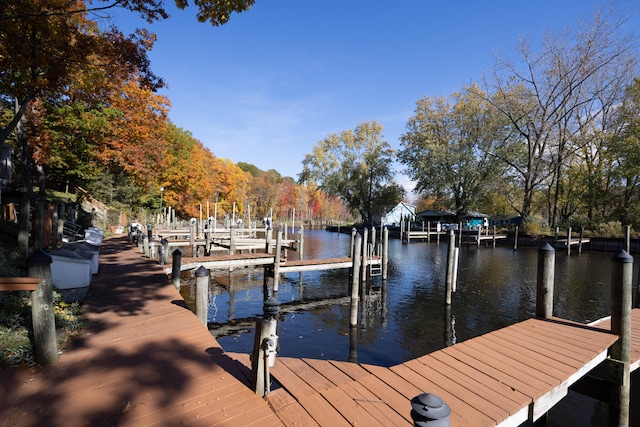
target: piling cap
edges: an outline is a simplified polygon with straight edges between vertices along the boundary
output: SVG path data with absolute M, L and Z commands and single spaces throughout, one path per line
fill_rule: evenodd
M 196 270 L 195 275 L 197 277 L 205 277 L 209 276 L 210 273 L 208 269 L 203 266 L 201 266 Z
M 614 262 L 623 263 L 633 263 L 634 259 L 633 258 L 628 252 L 623 249 L 622 249 L 612 257 L 612 261 Z
M 415 397 L 411 400 L 412 410 L 424 420 L 437 420 L 447 418 L 450 414 L 451 411 L 448 405 L 440 398 L 437 395 L 429 393 L 424 393 Z
M 538 252 L 543 253 L 555 253 L 555 249 L 547 242 L 548 243 L 545 243 L 539 247 Z

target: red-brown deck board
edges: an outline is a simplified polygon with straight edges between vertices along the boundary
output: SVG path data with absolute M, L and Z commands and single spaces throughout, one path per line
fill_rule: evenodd
M 281 387 L 267 395 L 267 399 L 286 425 L 292 425 L 287 421 L 312 416 L 319 425 L 336 425 L 362 423 L 369 425 L 412 425 L 409 400 L 420 393 L 427 392 L 436 394 L 445 400 L 453 410 L 450 416 L 452 425 L 478 426 L 517 425 L 532 418 L 537 419 L 567 393 L 568 387 L 606 357 L 607 350 L 617 337 L 601 327 L 592 327 L 558 319 L 545 320 L 530 319 L 389 368 L 344 362 L 279 357 L 270 374 Z M 246 364 L 249 357 L 238 355 Z M 332 421 L 325 423 L 321 415 Z

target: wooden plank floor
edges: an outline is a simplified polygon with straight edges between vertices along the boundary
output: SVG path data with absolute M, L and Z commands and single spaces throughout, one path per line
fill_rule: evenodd
M 530 319 L 389 368 L 351 363 L 280 357 L 271 371 L 273 379 L 281 386 L 267 395 L 267 400 L 285 425 L 318 425 L 335 426 L 367 423 L 372 426 L 413 425 L 410 415 L 410 399 L 423 392 L 435 393 L 451 406 L 451 425 L 478 426 L 517 426 L 528 420 L 536 420 L 566 395 L 570 386 L 607 357 L 607 350 L 617 338 L 606 330 L 557 319 L 548 320 Z M 246 365 L 249 361 L 247 355 L 228 354 Z
M 279 426 L 283 424 L 265 401 L 247 387 L 245 373 L 226 355 L 206 328 L 187 307 L 158 264 L 145 258 L 124 238 L 105 239 L 100 255 L 101 271 L 94 279 L 88 298 L 83 307 L 92 326 L 81 335 L 72 348 L 65 350 L 58 363 L 34 372 L 0 370 L 0 417 L 3 426 L 172 426 L 186 424 L 194 426 Z

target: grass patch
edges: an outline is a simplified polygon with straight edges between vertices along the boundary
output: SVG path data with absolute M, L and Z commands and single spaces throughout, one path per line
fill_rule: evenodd
M 38 365 L 34 354 L 30 294 L 27 290 L 17 292 L 0 292 L 0 368 L 30 368 Z M 77 334 L 83 329 L 89 326 L 89 322 L 81 318 L 82 310 L 81 305 L 77 303 L 64 303 L 59 292 L 54 291 L 54 315 L 56 328 L 58 349 L 62 350 L 70 345 Z

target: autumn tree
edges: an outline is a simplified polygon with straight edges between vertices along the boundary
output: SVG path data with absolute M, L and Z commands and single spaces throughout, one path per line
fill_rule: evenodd
M 503 124 L 493 107 L 481 97 L 477 96 L 479 88 L 473 86 L 464 88 L 462 92 L 453 94 L 448 101 L 443 97 L 425 97 L 417 102 L 415 113 L 409 120 L 406 133 L 401 136 L 402 147 L 397 156 L 406 167 L 406 172 L 416 183 L 416 190 L 424 195 L 430 195 L 455 212 L 461 218 L 472 209 L 476 209 L 487 193 L 500 185 L 504 168 L 495 155 L 495 147 L 504 137 Z
M 399 202 L 404 194 L 404 189 L 393 181 L 393 172 L 392 168 L 395 152 L 383 138 L 381 125 L 373 121 L 360 123 L 354 130 L 343 131 L 339 134 L 332 134 L 316 144 L 310 154 L 306 154 L 303 163 L 303 169 L 299 181 L 303 183 L 317 183 L 321 189 L 332 195 L 342 198 L 353 210 L 359 212 L 365 224 L 370 224 L 375 214 L 384 214 Z

